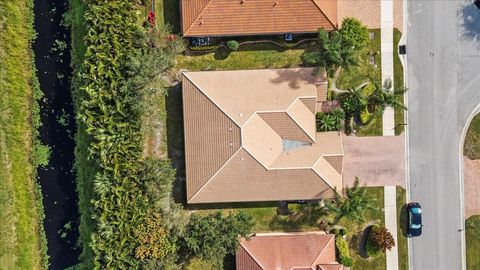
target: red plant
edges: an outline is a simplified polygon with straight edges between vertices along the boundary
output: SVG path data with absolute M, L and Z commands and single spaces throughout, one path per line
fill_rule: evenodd
M 155 13 L 152 11 L 151 10 L 148 14 L 147 22 L 148 21 L 153 27 L 155 24 Z

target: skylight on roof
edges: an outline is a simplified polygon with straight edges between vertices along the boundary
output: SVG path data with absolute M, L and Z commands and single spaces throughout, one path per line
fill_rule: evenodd
M 286 139 L 282 139 L 283 150 L 284 152 L 297 149 L 298 148 L 309 146 L 310 146 L 310 143 L 306 142 L 299 141 Z

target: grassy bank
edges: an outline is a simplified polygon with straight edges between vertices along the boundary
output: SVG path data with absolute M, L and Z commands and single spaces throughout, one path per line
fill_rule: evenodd
M 80 215 L 79 233 L 80 233 L 79 243 L 82 249 L 80 257 L 81 265 L 81 269 L 93 269 L 93 253 L 90 246 L 91 239 L 91 235 L 95 228 L 94 222 L 91 217 L 91 201 L 93 198 L 93 184 L 91 180 L 94 178 L 97 168 L 93 161 L 88 159 L 88 147 L 90 144 L 90 137 L 85 133 L 86 127 L 81 121 L 76 121 L 77 131 L 75 137 L 76 144 L 75 153 L 75 162 L 74 166 L 76 175 L 77 190 L 78 198 L 78 204 Z M 71 38 L 71 63 L 74 73 L 72 84 L 72 90 L 75 109 L 77 111 L 80 105 L 81 98 L 79 90 L 80 85 L 80 79 L 78 76 L 81 70 L 86 49 L 83 40 L 87 30 L 84 14 L 86 8 L 82 0 L 71 0 L 67 20 L 70 26 L 72 35 Z
M 47 248 L 42 222 L 43 218 L 43 209 L 40 189 L 36 179 L 36 168 L 39 152 L 33 149 L 39 149 L 37 128 L 40 124 L 37 100 L 41 97 L 41 92 L 36 78 L 33 53 L 31 49 L 31 43 L 34 36 L 33 23 L 33 0 L 6 0 L 0 2 L 0 55 L 0 183 L 0 269 L 46 269 L 48 264 L 46 252 Z
M 467 270 L 480 269 L 480 258 L 478 255 L 478 251 L 480 248 L 480 215 L 475 215 L 477 216 L 472 216 L 466 220 L 466 229 L 465 233 L 466 237 L 466 254 Z
M 480 159 L 480 115 L 476 115 L 472 120 L 469 127 L 465 138 L 464 149 L 464 155 L 473 160 L 476 159 Z

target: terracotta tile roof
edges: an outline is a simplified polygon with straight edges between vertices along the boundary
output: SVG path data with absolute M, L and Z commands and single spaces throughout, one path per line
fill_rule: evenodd
M 338 132 L 315 133 L 315 128 L 316 78 L 312 77 L 312 69 L 301 69 L 197 72 L 185 72 L 183 78 L 183 86 L 187 197 L 189 203 L 295 200 L 318 199 L 333 196 L 333 188 L 340 190 L 342 186 L 341 171 L 343 156 L 341 137 Z
M 258 234 L 248 239 L 241 238 L 236 257 L 236 270 L 289 270 L 293 269 L 297 270 L 304 269 L 316 270 L 318 265 L 320 269 L 331 270 L 331 269 L 340 270 L 344 267 L 335 261 L 335 236 L 324 234 L 320 232 L 305 232 L 301 233 L 272 233 Z
M 329 31 L 335 29 L 338 23 L 338 7 L 337 0 L 181 0 L 182 29 L 183 35 L 187 37 L 196 36 L 230 36 L 292 33 L 312 33 L 317 32 L 319 28 L 323 28 Z

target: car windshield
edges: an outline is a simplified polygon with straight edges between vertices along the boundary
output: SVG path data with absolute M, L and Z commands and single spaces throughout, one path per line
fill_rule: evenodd
M 422 228 L 421 227 L 421 209 L 416 207 L 409 210 L 411 211 L 410 220 L 411 228 L 416 229 Z

